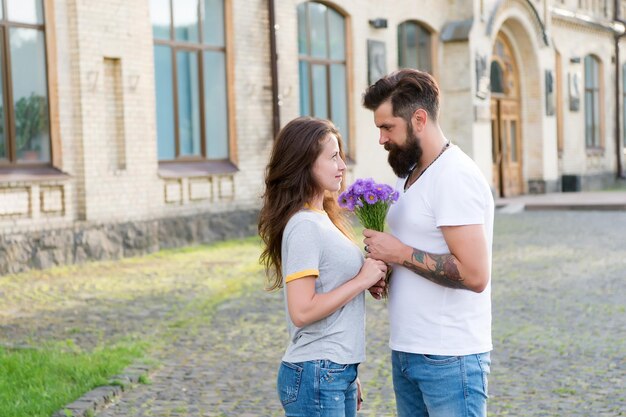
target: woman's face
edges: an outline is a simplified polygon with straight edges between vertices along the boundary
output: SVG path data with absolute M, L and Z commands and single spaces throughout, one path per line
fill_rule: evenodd
M 322 140 L 322 151 L 313 164 L 313 176 L 318 186 L 325 191 L 336 192 L 340 190 L 341 184 L 346 167 L 345 163 L 340 156 L 338 141 L 335 135 L 329 134 L 326 138 Z

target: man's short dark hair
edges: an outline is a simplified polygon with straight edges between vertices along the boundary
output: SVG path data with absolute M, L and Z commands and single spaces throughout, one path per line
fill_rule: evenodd
M 363 96 L 363 105 L 368 109 L 374 111 L 384 102 L 390 99 L 392 104 L 392 114 L 397 117 L 401 117 L 408 122 L 417 109 L 422 108 L 426 111 L 431 119 L 436 122 L 439 110 L 439 88 L 434 78 L 426 72 L 412 69 L 401 69 L 382 78 L 368 88 Z

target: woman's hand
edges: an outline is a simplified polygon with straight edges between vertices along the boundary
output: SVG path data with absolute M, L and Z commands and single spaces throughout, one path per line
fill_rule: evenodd
M 315 287 L 316 276 L 308 276 L 290 281 L 286 285 L 288 312 L 293 323 L 297 327 L 303 327 L 328 316 L 346 304 L 356 296 L 367 290 L 386 275 L 387 267 L 384 262 L 372 259 L 366 259 L 357 275 L 340 286 L 327 293 L 317 293 Z
M 358 376 L 356 380 L 357 386 L 357 410 L 358 412 L 361 408 L 363 402 L 362 391 L 362 387 L 359 379 Z
M 355 278 L 363 282 L 364 286 L 364 290 L 368 289 L 384 278 L 387 270 L 387 266 L 384 262 L 370 258 L 366 258 L 359 272 Z

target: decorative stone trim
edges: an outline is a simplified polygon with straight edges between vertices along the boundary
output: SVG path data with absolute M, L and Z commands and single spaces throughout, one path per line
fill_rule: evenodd
M 32 212 L 31 205 L 31 187 L 17 187 L 13 188 L 0 188 L 0 218 L 7 217 L 30 217 Z
M 42 214 L 49 215 L 56 215 L 63 216 L 65 213 L 65 194 L 63 186 L 40 186 L 40 210 Z
M 204 177 L 200 178 L 193 178 L 188 180 L 189 193 L 188 193 L 190 201 L 202 201 L 204 200 L 213 201 L 213 177 Z

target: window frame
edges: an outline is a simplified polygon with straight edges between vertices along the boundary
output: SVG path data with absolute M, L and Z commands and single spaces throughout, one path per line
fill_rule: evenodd
M 54 175 L 56 171 L 48 169 L 61 164 L 60 153 L 55 151 L 60 147 L 57 131 L 58 127 L 58 118 L 57 99 L 52 87 L 57 81 L 55 66 L 50 60 L 56 54 L 55 43 L 51 31 L 54 26 L 52 6 L 52 0 L 41 0 L 43 19 L 42 24 L 16 22 L 8 20 L 8 9 L 7 0 L 1 1 L 2 15 L 0 22 L 0 33 L 2 33 L 2 44 L 0 48 L 0 58 L 2 62 L 2 77 L 1 81 L 3 93 L 2 104 L 6 110 L 3 115 L 5 129 L 6 159 L 0 159 L 0 178 L 4 174 L 23 173 L 27 175 L 32 172 L 43 175 Z M 43 34 L 43 43 L 46 82 L 45 84 L 48 118 L 48 130 L 50 155 L 48 161 L 37 161 L 19 162 L 17 156 L 16 127 L 13 88 L 13 75 L 11 66 L 10 39 L 9 31 L 13 28 L 20 28 L 37 30 Z
M 603 68 L 602 61 L 595 54 L 586 54 L 583 60 L 584 76 L 584 110 L 583 115 L 585 142 L 585 149 L 590 152 L 595 153 L 604 151 L 603 130 L 604 132 L 603 119 L 604 110 L 603 107 Z M 587 81 L 587 59 L 591 59 L 597 70 L 597 78 L 592 81 L 598 86 L 588 86 Z M 592 129 L 592 135 L 590 139 L 587 130 L 587 118 L 589 109 L 591 111 Z M 589 103 L 588 94 L 591 94 L 591 103 Z M 597 109 L 595 105 L 596 101 L 598 104 Z M 598 136 L 596 138 L 596 131 Z
M 563 132 L 563 108 L 564 104 L 563 93 L 563 71 L 562 56 L 559 50 L 555 49 L 555 79 L 556 107 L 557 141 L 557 152 L 559 157 L 562 157 L 565 148 Z
M 405 28 L 407 24 L 411 24 L 415 26 L 428 34 L 429 38 L 429 63 L 430 69 L 426 70 L 418 68 L 414 69 L 425 71 L 434 76 L 436 71 L 435 64 L 435 46 L 436 48 L 435 32 L 432 28 L 423 22 L 413 19 L 409 19 L 399 23 L 397 29 L 396 38 L 398 41 L 397 50 L 398 48 L 398 58 L 397 63 L 399 68 L 408 67 L 403 65 L 402 60 L 406 61 L 406 51 L 402 44 L 399 41 L 401 35 L 400 31 L 402 30 L 402 37 L 406 42 L 407 37 Z M 419 37 L 416 37 L 416 50 L 419 51 L 418 46 Z
M 349 15 L 342 9 L 336 5 L 325 1 L 307 1 L 296 5 L 296 15 L 298 6 L 304 5 L 306 22 L 310 22 L 309 4 L 320 4 L 340 15 L 343 19 L 344 29 L 344 56 L 343 60 L 334 59 L 330 58 L 331 37 L 328 11 L 325 12 L 326 28 L 326 42 L 327 58 L 314 57 L 311 53 L 311 31 L 308 23 L 306 30 L 307 54 L 301 54 L 298 48 L 298 75 L 300 63 L 305 62 L 307 66 L 308 76 L 309 115 L 313 115 L 314 103 L 312 66 L 317 65 L 323 65 L 325 69 L 326 91 L 326 108 L 328 119 L 332 121 L 332 109 L 331 66 L 339 64 L 344 66 L 345 70 L 346 118 L 347 116 L 346 126 L 347 132 L 342 132 L 342 137 L 346 145 L 346 158 L 352 163 L 356 154 L 355 148 L 353 106 L 350 99 L 352 95 L 352 59 L 351 54 L 352 46 L 350 34 L 351 20 Z M 299 35 L 300 29 L 297 22 L 297 42 L 300 42 Z M 299 103 L 299 112 L 302 116 L 302 110 Z M 301 82 L 298 78 L 298 84 L 300 89 Z
M 156 38 L 152 32 L 153 53 L 156 46 L 165 46 L 169 48 L 172 68 L 172 80 L 174 136 L 174 159 L 158 160 L 159 168 L 161 176 L 168 177 L 183 175 L 196 175 L 200 172 L 215 173 L 228 173 L 238 171 L 236 166 L 238 162 L 234 116 L 235 110 L 234 94 L 232 86 L 234 81 L 234 64 L 232 55 L 232 0 L 223 0 L 224 24 L 224 46 L 217 46 L 204 43 L 204 22 L 202 14 L 202 0 L 197 0 L 198 32 L 198 40 L 189 42 L 176 39 L 174 20 L 174 9 L 173 0 L 168 0 L 170 19 L 169 25 L 170 35 L 169 39 Z M 225 67 L 226 109 L 227 119 L 226 123 L 228 131 L 226 139 L 227 153 L 226 158 L 209 159 L 207 153 L 205 91 L 204 52 L 221 52 L 224 56 Z M 200 122 L 200 155 L 180 155 L 181 142 L 180 137 L 180 129 L 178 75 L 177 52 L 192 52 L 196 55 L 198 76 L 198 110 Z M 156 132 L 156 139 L 158 147 L 158 132 Z M 156 114 L 156 100 L 155 102 L 155 116 Z

